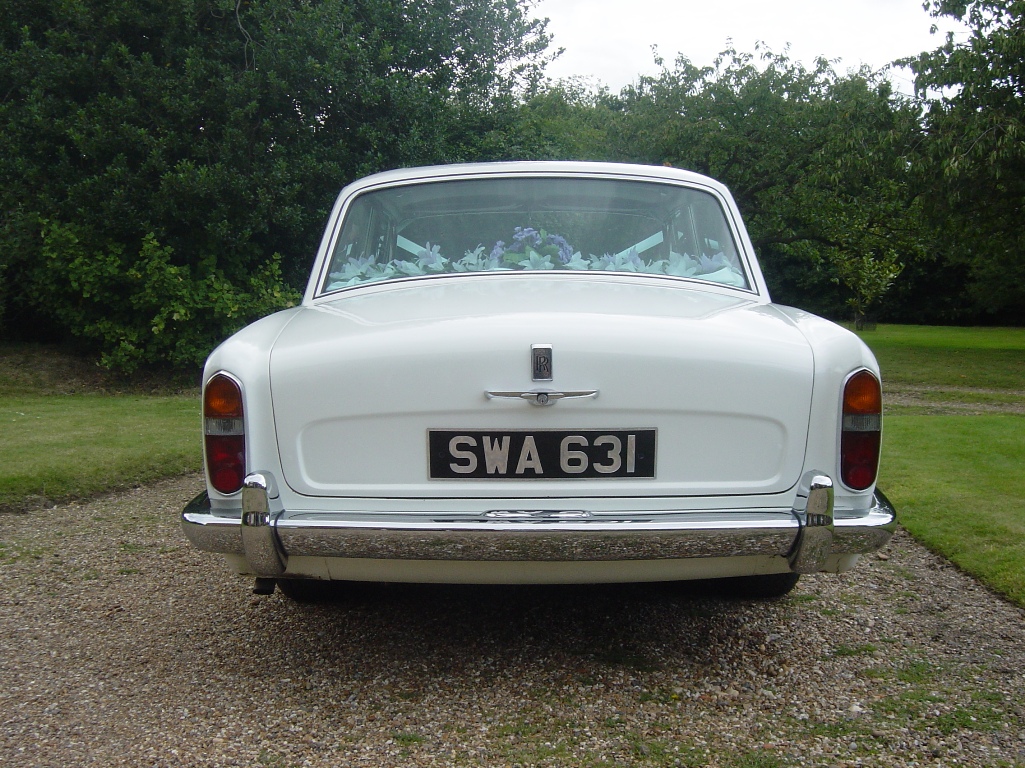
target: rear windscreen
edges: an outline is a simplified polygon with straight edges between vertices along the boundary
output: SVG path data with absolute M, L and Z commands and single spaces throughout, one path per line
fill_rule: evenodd
M 750 287 L 728 220 L 718 199 L 708 192 L 683 186 L 651 182 L 587 178 L 516 178 L 441 181 L 390 187 L 361 193 L 348 206 L 321 289 L 323 293 L 376 281 L 419 276 L 502 271 L 555 270 L 633 272 L 697 279 L 744 288 Z

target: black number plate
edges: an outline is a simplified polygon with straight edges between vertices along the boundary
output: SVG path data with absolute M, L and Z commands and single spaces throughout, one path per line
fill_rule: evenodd
M 529 479 L 620 478 L 653 478 L 655 474 L 656 429 L 631 429 L 627 430 L 536 430 L 526 431 L 508 430 L 480 431 L 428 430 L 430 479 Z

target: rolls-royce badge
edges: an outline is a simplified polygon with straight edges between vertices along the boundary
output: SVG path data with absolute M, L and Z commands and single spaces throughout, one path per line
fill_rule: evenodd
M 552 345 L 548 344 L 534 344 L 531 348 L 532 370 L 532 379 L 535 381 L 553 381 L 552 355 Z

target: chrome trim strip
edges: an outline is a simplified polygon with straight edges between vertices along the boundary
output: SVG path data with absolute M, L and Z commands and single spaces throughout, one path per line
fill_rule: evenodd
M 549 406 L 562 399 L 578 399 L 593 398 L 598 395 L 598 390 L 557 391 L 548 389 L 536 389 L 528 391 L 486 391 L 485 394 L 488 399 L 523 399 L 537 406 Z
M 732 520 L 700 514 L 680 513 L 667 517 L 636 513 L 616 519 L 572 518 L 560 521 L 547 517 L 534 520 L 499 518 L 412 520 L 387 520 L 385 515 L 366 516 L 363 520 L 321 515 L 279 518 L 276 528 L 285 552 L 298 555 L 382 559 L 481 561 L 593 561 L 640 560 L 767 555 L 785 556 L 790 550 L 798 532 L 798 523 L 788 512 L 736 513 Z

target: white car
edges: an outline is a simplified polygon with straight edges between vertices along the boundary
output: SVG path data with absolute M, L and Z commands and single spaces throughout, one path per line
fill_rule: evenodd
M 878 366 L 869 349 L 849 331 L 803 311 L 773 304 L 736 205 L 726 188 L 705 176 L 670 168 L 596 163 L 524 162 L 418 168 L 376 174 L 345 187 L 334 207 L 301 305 L 255 322 L 220 345 L 206 362 L 203 398 L 207 489 L 182 512 L 185 534 L 201 550 L 223 554 L 234 571 L 255 577 L 256 591 L 308 599 L 325 580 L 460 583 L 589 583 L 716 579 L 745 595 L 774 596 L 788 592 L 802 573 L 845 570 L 886 543 L 897 525 L 893 508 L 876 487 L 883 409 Z

